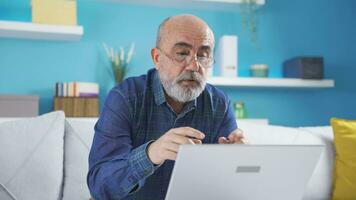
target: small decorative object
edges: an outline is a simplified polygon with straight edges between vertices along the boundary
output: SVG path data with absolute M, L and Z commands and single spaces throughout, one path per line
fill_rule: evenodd
M 257 1 L 259 0 L 242 0 L 241 10 L 242 20 L 242 24 L 243 30 L 250 34 L 250 40 L 254 43 L 258 42 L 257 41 L 257 34 L 258 28 L 257 30 L 258 20 L 256 12 L 258 6 Z
M 76 0 L 31 0 L 32 14 L 32 22 L 36 23 L 45 24 L 50 24 L 71 25 L 77 25 L 77 4 Z
M 253 77 L 268 77 L 268 66 L 265 64 L 255 64 L 250 67 L 250 75 Z
M 236 77 L 238 73 L 238 37 L 235 35 L 224 35 L 219 39 L 218 48 L 217 60 L 218 68 L 218 72 L 219 76 L 228 77 Z
M 324 69 L 324 61 L 323 57 L 317 56 L 299 56 L 286 60 L 283 64 L 283 76 L 289 78 L 293 78 L 312 79 L 323 79 Z
M 0 95 L 0 117 L 31 117 L 38 116 L 39 112 L 39 105 L 40 97 L 36 95 Z
M 134 53 L 134 43 L 131 44 L 125 58 L 125 51 L 123 47 L 120 47 L 120 50 L 114 49 L 113 47 L 109 47 L 104 43 L 103 42 L 103 46 L 110 61 L 113 76 L 116 83 L 120 83 L 123 81 L 128 69 L 128 65 L 132 59 L 132 57 Z
M 246 112 L 245 107 L 243 102 L 237 101 L 239 102 L 235 102 L 234 105 L 235 118 L 240 119 L 242 119 L 246 118 Z

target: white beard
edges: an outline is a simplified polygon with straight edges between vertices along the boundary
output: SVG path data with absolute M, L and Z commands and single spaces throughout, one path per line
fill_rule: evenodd
M 169 80 L 166 76 L 159 72 L 159 76 L 163 86 L 168 96 L 172 98 L 176 101 L 184 103 L 187 102 L 191 101 L 197 98 L 203 91 L 205 87 L 206 83 L 206 78 L 201 75 L 197 72 L 192 72 L 186 71 L 181 74 L 174 80 Z M 196 81 L 196 85 L 194 86 L 182 86 L 180 82 L 184 80 L 192 80 Z

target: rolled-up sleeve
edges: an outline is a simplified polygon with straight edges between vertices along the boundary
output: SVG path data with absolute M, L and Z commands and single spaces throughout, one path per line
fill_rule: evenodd
M 105 199 L 121 199 L 130 195 L 141 188 L 144 184 L 146 178 L 153 174 L 157 167 L 149 159 L 147 155 L 147 148 L 150 142 L 141 145 L 133 149 L 131 140 L 130 105 L 118 89 L 113 89 L 109 94 L 107 98 L 98 121 L 95 126 L 95 133 L 89 157 L 89 171 L 87 177 L 87 183 L 91 194 L 96 200 Z

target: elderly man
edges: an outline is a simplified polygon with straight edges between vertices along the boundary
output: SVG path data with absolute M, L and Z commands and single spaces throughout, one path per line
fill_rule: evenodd
M 88 185 L 92 195 L 95 199 L 129 199 L 164 200 L 175 159 L 180 145 L 185 144 L 195 145 L 205 143 L 218 143 L 223 144 L 244 143 L 243 135 L 237 128 L 235 119 L 226 95 L 216 88 L 206 83 L 207 74 L 213 63 L 214 36 L 212 31 L 206 23 L 198 17 L 190 15 L 177 15 L 169 18 L 162 22 L 158 31 L 156 47 L 151 50 L 151 56 L 156 68 L 148 71 L 146 75 L 130 78 L 113 88 L 107 98 L 100 117 L 95 127 L 95 134 L 89 157 L 89 171 L 87 179 Z

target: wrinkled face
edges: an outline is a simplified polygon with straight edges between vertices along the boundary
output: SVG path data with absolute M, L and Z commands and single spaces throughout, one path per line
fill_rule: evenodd
M 155 49 L 157 58 L 155 63 L 163 86 L 167 95 L 179 102 L 187 102 L 193 100 L 199 96 L 205 87 L 207 74 L 211 67 L 213 58 L 212 57 L 214 45 L 214 37 L 212 32 L 206 24 L 204 23 L 194 21 L 186 23 L 178 22 L 172 22 L 166 25 L 165 31 L 163 32 L 160 47 Z

